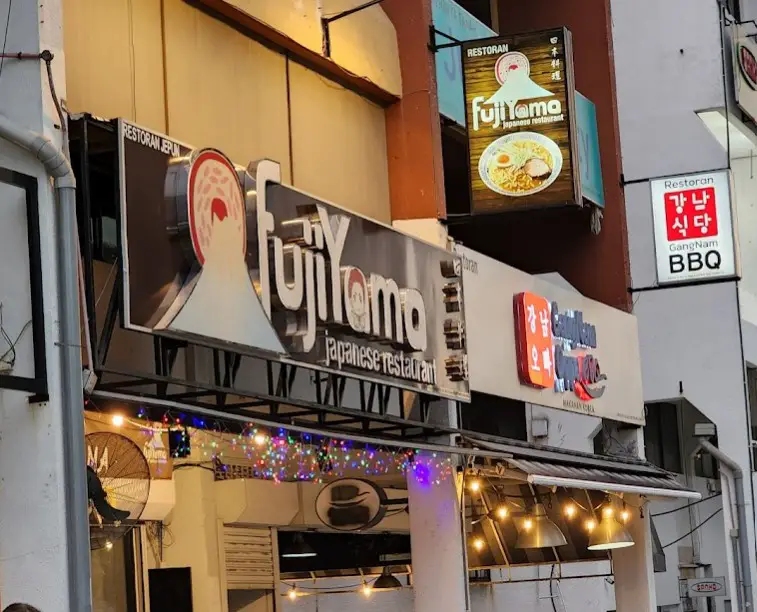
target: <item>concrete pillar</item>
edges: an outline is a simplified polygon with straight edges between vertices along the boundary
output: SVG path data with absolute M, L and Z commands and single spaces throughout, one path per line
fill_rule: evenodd
M 613 554 L 613 566 L 615 577 L 615 585 L 616 607 L 617 612 L 657 612 L 654 571 L 652 558 L 653 548 L 649 514 L 647 510 L 643 519 L 636 516 L 630 521 L 627 527 L 636 544 L 632 547 L 617 550 Z M 629 499 L 629 502 L 635 506 L 642 502 L 639 498 Z
M 429 28 L 432 23 L 432 0 L 384 0 L 382 7 L 396 29 L 403 88 L 402 99 L 387 109 L 387 148 L 389 168 L 392 219 L 436 219 L 445 215 L 444 175 L 441 159 L 441 127 L 438 106 L 434 53 L 428 49 Z
M 461 520 L 458 488 L 453 478 L 449 478 L 436 485 L 424 469 L 415 472 L 411 470 L 408 475 L 408 488 L 412 562 L 415 612 L 438 612 L 444 610 L 469 611 L 467 589 L 467 569 L 461 533 Z M 417 459 L 422 464 L 422 456 Z
M 41 165 L 25 152 L 0 138 L 0 166 L 37 178 L 43 290 L 44 335 L 49 401 L 30 405 L 28 394 L 0 390 L 0 585 L 1 607 L 17 601 L 28 603 L 46 611 L 69 612 L 68 597 L 67 547 L 66 543 L 60 377 L 57 289 L 54 224 L 55 212 L 51 185 Z M 3 304 L 3 327 L 13 339 L 31 317 L 26 218 L 22 190 L 0 183 L 0 256 L 0 300 Z M 44 134 L 60 146 L 60 130 L 53 125 L 59 123 L 50 96 L 43 63 L 37 60 L 13 60 L 5 59 L 0 80 L 0 112 L 21 126 Z M 5 33 L 5 22 L 9 18 L 6 51 L 36 53 L 48 48 L 56 55 L 52 64 L 57 94 L 65 98 L 65 69 L 62 51 L 62 21 L 60 0 L 41 0 L 37 2 L 12 2 L 0 0 L 0 33 Z M 33 370 L 31 358 L 31 334 L 27 331 L 19 342 L 14 374 L 28 376 Z M 7 350 L 6 342 L 0 342 L 0 354 Z
M 167 524 L 169 541 L 164 551 L 164 561 L 161 567 L 191 567 L 193 608 L 205 612 L 224 612 L 226 594 L 222 584 L 219 557 L 219 537 L 213 472 L 202 467 L 184 467 L 175 470 L 173 476 L 176 487 L 176 504 Z

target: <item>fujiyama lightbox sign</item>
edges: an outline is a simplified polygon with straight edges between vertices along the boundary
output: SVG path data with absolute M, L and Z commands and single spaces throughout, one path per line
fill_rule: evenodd
M 731 198 L 731 178 L 728 170 L 670 177 L 650 181 L 653 213 L 657 274 L 660 285 L 687 282 L 699 282 L 737 276 L 737 266 Z
M 521 401 L 640 425 L 644 423 L 644 410 L 637 322 L 634 316 L 586 298 L 577 293 L 515 269 L 464 247 L 456 246 L 456 252 L 464 257 L 463 277 L 466 293 L 466 330 L 469 352 L 468 365 L 471 390 Z
M 462 49 L 468 136 L 472 209 L 474 213 L 490 212 L 582 202 L 577 150 L 575 104 L 571 35 L 566 28 L 472 41 L 462 44 Z
M 279 164 L 266 160 L 241 168 L 215 149 L 196 149 L 120 120 L 122 243 L 124 266 L 124 317 L 126 327 L 253 354 L 263 355 L 452 398 L 469 398 L 464 350 L 453 332 L 463 326 L 460 261 L 455 255 L 280 183 Z

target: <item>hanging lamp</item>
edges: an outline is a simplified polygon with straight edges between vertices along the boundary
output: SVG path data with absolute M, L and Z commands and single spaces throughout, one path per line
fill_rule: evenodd
M 632 537 L 626 528 L 615 518 L 615 514 L 612 508 L 605 508 L 602 514 L 602 519 L 599 524 L 592 530 L 589 541 L 588 550 L 608 550 L 626 548 L 634 545 L 635 543 Z
M 567 541 L 564 535 L 557 525 L 548 517 L 543 504 L 535 503 L 533 514 L 529 516 L 521 522 L 518 531 L 518 536 L 515 548 L 522 549 L 551 548 L 567 545 Z

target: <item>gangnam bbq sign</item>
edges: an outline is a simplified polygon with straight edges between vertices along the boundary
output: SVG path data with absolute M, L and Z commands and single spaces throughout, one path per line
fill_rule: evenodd
M 468 399 L 468 380 L 457 370 L 449 375 L 449 362 L 465 362 L 464 347 L 448 343 L 444 329 L 464 325 L 461 299 L 451 300 L 447 296 L 460 292 L 460 261 L 456 255 L 349 212 L 280 183 L 279 164 L 265 160 L 241 169 L 217 149 L 196 150 L 121 120 L 120 139 L 125 318 L 125 326 L 252 354 L 259 354 L 447 397 Z
M 588 403 L 604 395 L 607 376 L 602 372 L 599 361 L 591 352 L 597 348 L 597 335 L 595 326 L 585 321 L 581 311 L 574 310 L 560 311 L 558 303 L 528 292 L 517 294 L 514 298 L 514 311 L 516 328 L 517 360 L 521 383 L 537 388 L 552 389 L 557 393 L 573 393 L 582 402 Z
M 651 181 L 651 192 L 653 211 L 657 275 L 660 284 L 708 281 L 737 276 L 737 270 L 731 197 L 731 184 L 729 171 L 716 172 L 670 177 Z

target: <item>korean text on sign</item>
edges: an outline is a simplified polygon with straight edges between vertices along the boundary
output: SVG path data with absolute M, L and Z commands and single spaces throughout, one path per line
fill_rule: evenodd
M 516 319 L 519 372 L 522 383 L 543 388 L 553 388 L 555 375 L 553 338 L 551 321 L 550 304 L 545 298 L 529 293 L 520 293 L 515 298 L 515 313 Z
M 670 242 L 691 239 L 714 237 L 718 235 L 717 205 L 715 187 L 699 188 L 665 193 L 664 200 L 667 237 Z

